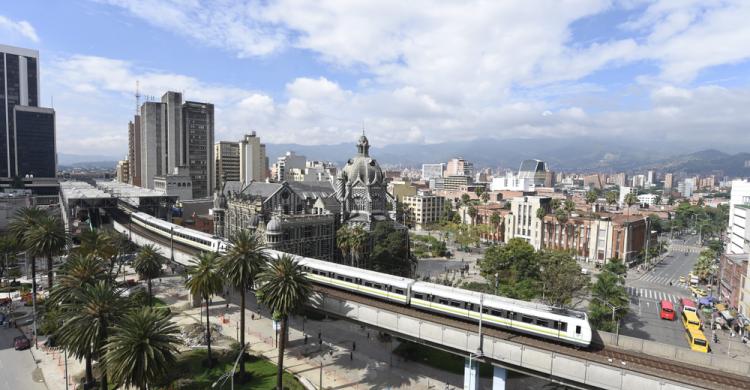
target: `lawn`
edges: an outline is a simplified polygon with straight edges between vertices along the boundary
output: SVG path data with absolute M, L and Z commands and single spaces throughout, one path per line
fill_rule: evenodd
M 444 351 L 409 341 L 398 339 L 401 343 L 394 351 L 395 354 L 402 357 L 406 360 L 415 361 L 437 369 L 461 375 L 464 373 L 464 358 L 460 356 Z M 480 365 L 480 376 L 485 377 L 492 377 L 493 373 L 492 365 L 484 363 Z
M 211 370 L 203 366 L 207 354 L 206 350 L 195 350 L 184 353 L 179 356 L 177 366 L 171 372 L 178 376 L 172 377 L 172 386 L 164 388 L 186 390 L 209 389 L 216 380 L 233 367 L 235 357 L 224 351 L 214 351 L 213 355 L 218 361 Z M 240 390 L 246 389 L 261 390 L 266 389 L 270 390 L 275 389 L 277 368 L 275 364 L 256 356 L 251 356 L 245 364 L 246 370 L 250 375 L 250 380 L 241 386 L 235 382 L 235 389 Z M 292 390 L 301 390 L 305 388 L 289 373 L 285 371 L 283 379 L 284 388 Z M 221 386 L 217 385 L 214 389 L 230 389 L 230 379 Z

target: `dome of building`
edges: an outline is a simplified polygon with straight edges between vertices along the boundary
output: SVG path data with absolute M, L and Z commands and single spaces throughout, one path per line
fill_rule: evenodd
M 266 233 L 269 234 L 280 234 L 282 231 L 282 224 L 281 219 L 277 216 L 273 216 L 266 226 Z
M 381 184 L 383 180 L 383 175 L 382 170 L 376 160 L 369 157 L 369 142 L 364 133 L 359 139 L 357 145 L 358 155 L 348 161 L 342 171 L 346 176 L 348 184 L 355 185 L 356 182 L 359 181 L 366 185 L 375 184 Z

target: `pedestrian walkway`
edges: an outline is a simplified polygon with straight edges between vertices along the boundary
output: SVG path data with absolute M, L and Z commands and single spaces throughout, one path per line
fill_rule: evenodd
M 636 297 L 642 299 L 649 299 L 657 301 L 666 300 L 674 303 L 678 303 L 682 296 L 667 293 L 660 291 L 648 289 L 631 287 L 627 286 L 626 289 L 628 293 L 631 297 Z
M 640 281 L 647 282 L 669 286 L 681 287 L 686 289 L 690 286 L 685 282 L 681 282 L 677 279 L 656 275 L 652 273 L 648 273 L 639 279 Z

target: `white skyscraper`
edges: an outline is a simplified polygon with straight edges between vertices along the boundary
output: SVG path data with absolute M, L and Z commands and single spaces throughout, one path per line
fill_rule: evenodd
M 254 131 L 244 136 L 240 143 L 240 180 L 247 184 L 253 181 L 265 181 L 267 177 L 268 167 L 268 160 L 266 154 L 266 149 L 265 144 L 262 144 L 259 138 Z

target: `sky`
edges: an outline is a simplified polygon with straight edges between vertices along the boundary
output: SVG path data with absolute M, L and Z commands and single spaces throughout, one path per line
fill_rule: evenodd
M 168 90 L 183 92 L 185 99 L 215 104 L 216 140 L 237 140 L 253 129 L 266 143 L 331 144 L 354 142 L 364 126 L 371 144 L 382 146 L 398 143 L 436 143 L 479 138 L 524 138 L 552 140 L 562 137 L 589 136 L 685 145 L 696 150 L 712 147 L 734 152 L 750 149 L 750 1 L 605 1 L 601 0 L 475 1 L 380 0 L 376 1 L 104 0 L 5 0 L 0 10 L 0 43 L 40 50 L 42 105 L 56 108 L 59 153 L 123 157 L 127 149 L 127 124 L 136 110 L 136 81 L 142 98 L 158 99 Z

